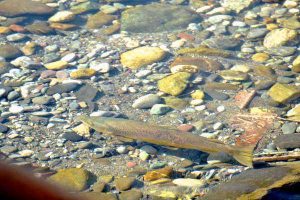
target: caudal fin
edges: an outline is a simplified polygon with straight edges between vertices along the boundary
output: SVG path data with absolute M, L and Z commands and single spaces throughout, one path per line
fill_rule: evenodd
M 238 161 L 240 163 L 246 166 L 253 168 L 253 151 L 255 146 L 254 146 L 250 145 L 252 146 L 242 147 L 233 147 L 232 155 L 234 159 Z

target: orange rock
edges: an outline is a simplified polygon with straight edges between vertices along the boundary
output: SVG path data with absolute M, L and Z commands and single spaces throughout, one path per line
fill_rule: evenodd
M 50 27 L 54 29 L 68 31 L 66 30 L 71 30 L 77 27 L 77 26 L 73 24 L 59 23 L 52 23 L 51 22 Z
M 17 25 L 18 24 L 13 24 L 9 26 L 10 29 L 15 32 L 20 32 L 21 33 L 26 32 L 26 31 L 23 26 Z
M 10 29 L 8 27 L 0 26 L 0 34 L 6 34 L 10 33 Z

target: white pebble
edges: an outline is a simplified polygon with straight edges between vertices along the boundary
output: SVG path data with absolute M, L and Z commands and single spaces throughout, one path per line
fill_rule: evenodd
M 225 107 L 222 105 L 220 106 L 218 106 L 217 109 L 218 112 L 222 112 L 225 111 Z
M 124 154 L 128 151 L 127 150 L 126 146 L 122 146 L 124 145 L 117 147 L 116 150 L 119 154 Z
M 24 108 L 22 106 L 16 105 L 12 105 L 9 109 L 10 112 L 16 114 L 20 113 L 24 111 Z
M 223 125 L 221 122 L 218 122 L 214 124 L 213 127 L 214 130 L 218 130 L 222 129 Z
M 199 105 L 201 106 L 197 106 L 196 105 L 195 110 L 200 111 L 202 111 L 206 109 L 206 106 L 204 105 Z
M 20 156 L 21 155 L 23 157 L 28 157 L 32 155 L 33 155 L 34 151 L 30 150 L 23 150 L 18 152 Z

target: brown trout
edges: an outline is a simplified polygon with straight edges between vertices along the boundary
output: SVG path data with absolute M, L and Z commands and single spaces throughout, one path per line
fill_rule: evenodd
M 191 149 L 199 150 L 208 153 L 215 153 L 224 152 L 232 156 L 236 160 L 240 163 L 249 167 L 253 167 L 253 146 L 249 147 L 238 147 L 230 145 L 226 145 L 220 141 L 214 139 L 210 139 L 203 137 L 195 135 L 189 132 L 184 132 L 179 130 L 156 125 L 149 124 L 142 122 L 131 120 L 118 118 L 100 117 L 90 117 L 83 115 L 76 117 L 76 121 L 80 121 L 99 132 L 106 134 L 112 135 L 120 138 L 124 138 L 137 140 L 155 144 L 180 148 Z

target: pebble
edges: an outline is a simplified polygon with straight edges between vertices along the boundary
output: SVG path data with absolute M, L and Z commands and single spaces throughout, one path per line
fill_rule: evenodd
M 9 112 L 10 112 L 14 114 L 18 114 L 23 112 L 24 111 L 24 107 L 17 105 L 12 105 L 11 107 L 10 105 Z
M 13 33 L 15 34 L 11 34 L 7 36 L 6 35 L 6 39 L 11 42 L 18 42 L 23 40 L 28 37 L 24 34 L 20 33 Z
M 108 73 L 111 69 L 111 67 L 109 63 L 105 63 L 105 62 L 103 63 L 95 61 L 92 61 L 90 64 L 90 69 L 92 69 L 96 71 L 96 72 L 103 73 Z
M 26 150 L 19 151 L 18 154 L 23 157 L 29 157 L 33 155 L 34 153 L 34 151 L 26 149 Z
M 126 146 L 122 146 L 124 145 L 117 147 L 116 150 L 119 154 L 123 154 L 127 153 L 127 149 Z
M 179 186 L 188 187 L 198 187 L 196 188 L 203 187 L 205 184 L 205 180 L 196 179 L 188 178 L 177 178 L 172 181 L 172 183 Z
M 69 66 L 68 62 L 61 60 L 62 61 L 57 61 L 49 63 L 48 63 L 44 65 L 45 67 L 46 68 L 50 70 L 60 70 L 64 69 Z
M 123 178 L 119 178 L 115 180 L 116 189 L 119 191 L 123 191 L 128 190 L 131 188 L 135 181 L 135 178 L 133 177 L 121 177 Z
M 157 154 L 157 150 L 153 147 L 149 145 L 145 145 L 146 146 L 142 146 L 140 149 L 140 151 L 143 151 L 151 155 L 156 155 Z
M 61 60 L 69 63 L 74 61 L 76 58 L 77 57 L 75 53 L 68 53 L 68 54 L 62 57 Z
M 72 142 L 77 142 L 82 140 L 83 139 L 82 136 L 79 135 L 75 133 L 65 133 L 62 135 L 62 139 L 63 138 L 66 140 L 68 140 Z
M 160 103 L 162 100 L 158 95 L 154 94 L 147 94 L 147 95 L 140 97 L 134 101 L 134 103 L 132 105 L 133 108 L 141 109 L 145 109 L 150 108 L 154 105 Z
M 297 128 L 297 123 L 292 122 L 288 122 L 284 124 L 283 125 L 281 128 L 281 129 L 284 135 L 285 134 L 291 134 L 295 133 L 295 132 Z
M 150 114 L 153 115 L 163 115 L 170 111 L 171 109 L 168 105 L 162 104 L 157 104 L 153 105 L 150 111 Z

